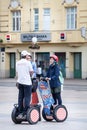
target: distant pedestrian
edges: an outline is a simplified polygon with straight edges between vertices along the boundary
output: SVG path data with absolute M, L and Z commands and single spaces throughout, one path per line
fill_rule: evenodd
M 31 78 L 34 79 L 36 78 L 37 68 L 36 62 L 33 61 L 31 53 L 28 53 L 28 55 L 27 60 L 31 62 L 33 69 L 33 73 Z
M 33 68 L 33 72 L 34 70 L 32 77 L 31 75 L 32 83 L 32 96 L 31 105 L 35 105 L 38 104 L 39 100 L 38 98 L 37 89 L 38 83 L 36 75 L 37 69 L 36 62 L 33 61 L 31 53 L 28 53 L 28 55 L 27 60 L 31 62 Z
M 42 76 L 42 69 L 40 65 L 38 65 L 37 70 L 37 77 L 40 81 L 40 77 Z

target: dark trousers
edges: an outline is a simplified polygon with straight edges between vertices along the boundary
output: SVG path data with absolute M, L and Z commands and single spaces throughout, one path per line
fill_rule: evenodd
M 40 82 L 40 76 L 41 78 L 42 74 L 37 74 L 37 77 Z
M 38 82 L 36 78 L 33 78 L 32 81 L 32 92 L 36 92 L 38 86 Z
M 54 99 L 54 104 L 57 105 L 55 104 L 62 105 L 61 93 L 59 92 L 57 93 L 52 93 L 52 95 Z
M 54 99 L 54 103 L 55 105 L 58 104 L 58 105 L 62 105 L 61 90 L 61 87 L 53 87 L 55 88 L 51 88 L 52 95 Z
M 18 86 L 19 90 L 18 101 L 18 105 L 19 113 L 24 112 L 28 111 L 27 110 L 30 106 L 31 96 L 32 86 L 31 85 L 27 85 L 19 84 Z

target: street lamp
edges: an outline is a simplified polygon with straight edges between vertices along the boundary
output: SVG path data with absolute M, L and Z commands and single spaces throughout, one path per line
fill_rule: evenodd
M 37 37 L 33 37 L 32 39 L 32 43 L 35 44 L 36 44 L 37 40 Z
M 33 52 L 34 54 L 34 61 L 35 63 L 35 49 L 39 49 L 40 47 L 37 43 L 37 37 L 33 37 L 32 39 L 32 43 L 29 47 L 29 48 L 34 50 Z
M 33 46 L 32 44 L 32 49 L 34 49 L 35 45 L 37 42 L 37 37 L 33 37 L 32 40 Z M 34 53 L 34 63 L 35 61 L 35 50 L 33 51 Z

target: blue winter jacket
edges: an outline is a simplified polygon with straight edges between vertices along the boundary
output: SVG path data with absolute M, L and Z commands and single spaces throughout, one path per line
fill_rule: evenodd
M 58 78 L 59 76 L 59 70 L 60 70 L 58 65 L 55 61 L 54 63 L 50 65 L 48 70 L 47 73 L 47 77 L 52 79 L 50 81 L 50 86 L 51 88 L 56 87 L 60 87 L 61 85 L 61 84 Z

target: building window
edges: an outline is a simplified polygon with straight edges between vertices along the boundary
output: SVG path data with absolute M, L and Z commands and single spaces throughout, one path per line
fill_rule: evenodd
M 49 8 L 45 8 L 43 14 L 43 30 L 44 30 L 47 31 L 45 30 L 49 31 L 50 29 L 50 9 Z
M 14 11 L 13 13 L 12 11 L 13 21 L 13 31 L 20 31 L 21 29 L 21 12 L 19 11 Z
M 34 9 L 34 30 L 37 31 L 39 30 L 39 13 L 38 9 Z
M 68 7 L 70 8 L 66 8 L 67 14 L 67 29 L 76 29 L 77 27 L 77 8 L 75 7 Z

